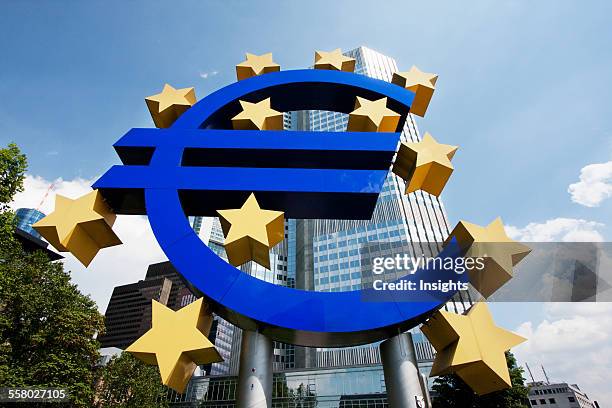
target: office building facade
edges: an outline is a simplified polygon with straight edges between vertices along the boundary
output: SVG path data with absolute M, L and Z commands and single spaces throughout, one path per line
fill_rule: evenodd
M 527 384 L 529 391 L 529 402 L 532 407 L 538 407 L 543 406 L 553 408 L 598 408 L 597 403 L 590 400 L 588 396 L 576 384 L 560 383 L 534 382 Z
M 297 274 L 296 287 L 301 289 L 330 292 L 357 290 L 362 288 L 362 276 L 371 270 L 368 253 L 388 248 L 389 244 L 404 242 L 400 250 L 410 252 L 409 256 L 436 255 L 442 248 L 442 243 L 451 231 L 441 199 L 422 191 L 405 194 L 406 185 L 403 179 L 390 172 L 384 184 L 371 220 L 297 220 L 295 224 L 295 256 L 290 259 L 291 266 L 297 268 L 290 274 Z M 348 351 L 341 349 L 298 349 L 297 367 L 326 367 L 330 364 L 351 365 L 368 364 L 380 361 L 378 343 L 358 347 L 367 351 Z M 355 73 L 391 82 L 392 74 L 399 69 L 394 59 L 365 47 L 360 47 L 344 54 L 356 60 Z M 348 114 L 314 110 L 291 113 L 295 129 L 314 131 L 345 131 L 348 123 Z M 401 142 L 418 142 L 421 138 L 414 118 L 409 114 L 400 136 Z M 472 303 L 468 292 L 459 294 L 444 307 L 448 310 L 461 313 Z M 420 338 L 419 329 L 413 329 L 413 334 Z
M 103 349 L 110 348 L 124 349 L 145 333 L 151 326 L 151 300 L 156 300 L 173 310 L 177 310 L 195 301 L 197 297 L 185 284 L 183 279 L 170 262 L 165 262 L 149 265 L 145 279 L 136 283 L 115 287 L 105 314 L 106 333 L 98 338 Z M 230 374 L 232 335 L 232 326 L 215 315 L 208 338 L 216 347 L 224 361 L 199 367 L 201 375 L 213 375 Z
M 97 338 L 102 348 L 113 347 L 125 349 L 148 330 L 151 326 L 151 301 L 155 300 L 165 305 L 168 304 L 172 287 L 172 281 L 164 277 L 153 279 L 144 280 L 136 283 L 115 287 L 105 313 L 105 333 Z
M 33 224 L 45 217 L 45 214 L 38 210 L 30 208 L 20 208 L 15 211 L 15 215 L 17 226 L 17 228 L 27 233 L 36 238 L 41 239 L 41 235 L 32 227 Z
M 20 243 L 23 250 L 27 253 L 31 253 L 37 251 L 43 251 L 51 261 L 62 259 L 64 257 L 49 249 L 49 244 L 43 240 L 41 236 L 32 226 L 36 222 L 45 217 L 45 214 L 35 209 L 25 208 L 20 208 L 15 211 L 15 223 L 14 236 Z
M 387 408 L 386 389 L 382 366 L 372 366 L 336 368 L 325 369 L 289 370 L 273 374 L 272 407 L 277 408 Z M 236 406 L 237 376 L 213 376 L 211 377 L 194 377 L 182 395 L 170 390 L 168 397 L 171 406 L 196 407 L 232 408 Z
M 220 375 L 237 374 L 238 370 L 238 354 L 240 339 L 240 334 L 239 329 L 216 314 L 213 314 L 213 322 L 208 339 L 215 345 L 224 361 L 207 365 L 203 369 L 204 372 L 210 375 Z M 223 246 L 224 238 L 223 232 L 218 218 L 204 217 L 195 217 L 191 220 L 193 229 L 199 236 L 202 241 L 206 244 L 220 257 L 227 261 L 227 257 Z

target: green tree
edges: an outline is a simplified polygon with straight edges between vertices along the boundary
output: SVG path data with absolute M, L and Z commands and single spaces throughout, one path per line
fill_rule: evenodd
M 168 389 L 161 384 L 158 367 L 146 365 L 128 353 L 123 353 L 119 356 L 113 357 L 109 363 L 98 371 L 96 407 L 122 407 L 126 408 L 155 407 L 168 407 Z
M 14 214 L 8 210 L 8 205 L 16 193 L 23 191 L 23 181 L 25 177 L 25 172 L 27 168 L 27 162 L 26 158 L 15 144 L 11 143 L 6 148 L 0 149 L 0 239 L 0 251 L 5 248 L 10 248 L 14 245 L 13 230 L 13 224 Z
M 93 375 L 95 366 L 99 357 L 99 344 L 93 337 L 104 330 L 103 318 L 98 311 L 95 302 L 81 293 L 71 281 L 69 272 L 64 271 L 62 262 L 50 262 L 45 252 L 26 253 L 14 236 L 14 224 L 13 215 L 7 208 L 15 193 L 22 190 L 26 163 L 25 156 L 12 144 L 0 151 L 0 356 L 0 386 L 52 386 L 66 388 L 70 395 L 72 405 L 87 407 L 92 405 L 94 396 Z
M 0 149 L 0 209 L 5 210 L 8 204 L 16 193 L 23 191 L 23 181 L 25 177 L 25 172 L 27 168 L 27 163 L 26 156 L 20 152 L 19 148 L 14 143 L 10 143 L 6 148 Z
M 453 374 L 437 377 L 432 388 L 437 395 L 433 402 L 433 408 L 527 408 L 530 406 L 528 402 L 528 389 L 524 384 L 523 371 L 522 367 L 518 367 L 515 358 L 512 353 L 507 352 L 506 357 L 507 363 L 510 373 L 512 388 L 492 393 L 482 396 L 477 395 L 457 376 Z

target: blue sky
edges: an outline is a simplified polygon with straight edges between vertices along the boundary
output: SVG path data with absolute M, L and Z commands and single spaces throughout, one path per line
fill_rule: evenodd
M 236 80 L 234 66 L 244 59 L 244 52 L 272 52 L 284 70 L 312 65 L 314 49 L 354 48 L 362 44 L 396 58 L 400 68 L 407 69 L 414 64 L 427 71 L 439 73 L 437 89 L 425 119 L 417 119 L 421 132 L 430 131 L 439 141 L 461 146 L 453 161 L 456 170 L 442 195 L 452 224 L 462 219 L 484 225 L 500 214 L 520 237 L 540 237 L 532 231 L 557 226 L 550 239 L 559 239 L 559 229 L 587 226 L 574 220 L 559 227 L 558 219 L 583 220 L 604 239 L 611 240 L 612 200 L 601 200 L 592 208 L 572 201 L 567 186 L 578 181 L 583 166 L 612 161 L 612 119 L 609 96 L 612 90 L 612 3 L 604 1 L 474 1 L 470 2 L 352 1 L 310 1 L 306 2 L 186 1 L 176 2 L 126 1 L 92 2 L 62 1 L 4 1 L 0 6 L 0 145 L 15 141 L 28 154 L 31 175 L 50 180 L 92 179 L 119 161 L 110 145 L 132 127 L 153 127 L 142 98 L 158 92 L 166 81 L 177 87 L 195 86 L 198 98 Z M 553 314 L 538 306 L 516 305 L 493 307 L 507 327 L 516 327 L 530 317 L 535 325 Z
M 351 48 L 363 44 L 396 58 L 400 67 L 407 69 L 413 64 L 440 75 L 438 87 L 426 118 L 419 121 L 420 128 L 445 142 L 461 145 L 455 160 L 456 171 L 444 194 L 451 221 L 463 218 L 482 224 L 501 214 L 507 224 L 520 225 L 559 216 L 584 218 L 604 222 L 610 215 L 610 204 L 596 211 L 572 203 L 566 191 L 569 183 L 577 181 L 580 169 L 587 164 L 609 161 L 612 155 L 612 128 L 608 95 L 612 87 L 610 72 L 612 29 L 609 23 L 610 3 L 592 1 L 579 6 L 575 1 L 503 2 L 471 2 L 469 7 L 459 2 L 362 2 L 358 1 L 262 2 L 215 1 L 175 2 L 18 2 L 4 2 L 0 16 L 0 47 L 3 57 L 0 66 L 0 142 L 17 141 L 30 158 L 30 172 L 48 178 L 94 177 L 118 161 L 110 145 L 130 127 L 152 125 L 142 98 L 157 92 L 165 81 L 178 86 L 195 86 L 199 97 L 235 80 L 234 65 L 242 60 L 245 51 L 257 53 L 271 51 L 284 69 L 302 67 L 312 64 L 314 49 Z

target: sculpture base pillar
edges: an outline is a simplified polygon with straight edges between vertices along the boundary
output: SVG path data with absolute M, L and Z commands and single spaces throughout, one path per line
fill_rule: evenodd
M 380 350 L 389 405 L 390 408 L 427 408 L 427 401 L 422 386 L 421 374 L 418 370 L 416 355 L 411 333 L 403 333 L 388 339 L 381 343 Z
M 272 383 L 273 379 L 272 372 L 273 348 L 272 340 L 259 333 L 251 331 L 243 330 L 242 337 L 239 371 L 236 400 L 237 404 L 237 408 L 271 408 L 272 404 Z

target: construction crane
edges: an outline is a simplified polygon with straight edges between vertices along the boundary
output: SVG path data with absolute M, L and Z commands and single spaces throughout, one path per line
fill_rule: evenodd
M 550 381 L 548 376 L 545 370 L 543 365 L 541 365 L 542 370 L 544 375 L 546 379 L 547 384 L 550 384 Z
M 56 183 L 54 180 L 49 186 L 40 202 L 36 208 L 37 211 L 40 211 L 40 209 L 46 200 L 50 192 L 55 188 Z
M 532 382 L 535 383 L 535 380 L 530 368 L 528 364 L 529 363 L 525 363 L 528 373 L 529 372 Z

